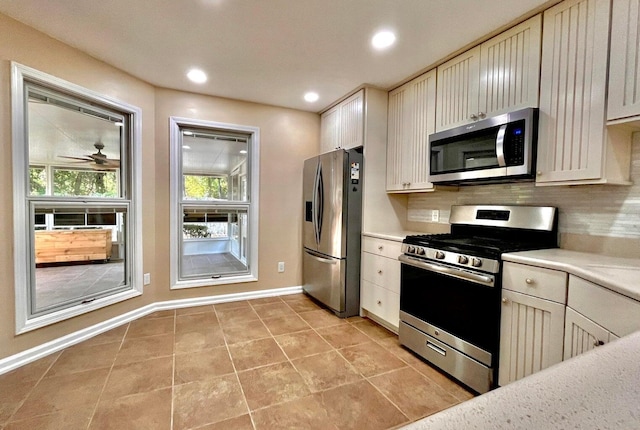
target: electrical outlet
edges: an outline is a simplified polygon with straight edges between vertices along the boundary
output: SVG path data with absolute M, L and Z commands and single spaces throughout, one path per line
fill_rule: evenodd
M 285 271 L 285 263 L 283 262 L 278 262 L 278 272 L 281 273 Z
M 431 221 L 434 222 L 439 222 L 439 210 L 432 210 L 431 213 Z
M 152 282 L 151 281 L 150 273 L 145 273 L 143 276 L 143 283 L 144 285 L 148 285 Z

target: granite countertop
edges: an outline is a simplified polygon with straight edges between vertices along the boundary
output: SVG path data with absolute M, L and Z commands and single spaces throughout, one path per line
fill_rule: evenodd
M 640 331 L 560 363 L 527 377 L 404 427 L 408 430 L 512 429 L 640 429 L 640 336 Z
M 557 270 L 564 271 L 636 300 L 640 301 L 640 259 L 631 259 L 558 249 L 549 249 L 502 254 L 502 260 Z

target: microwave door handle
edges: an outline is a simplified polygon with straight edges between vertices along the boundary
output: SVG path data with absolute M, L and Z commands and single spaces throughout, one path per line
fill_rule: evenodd
M 506 123 L 499 128 L 496 139 L 496 153 L 499 167 L 506 167 L 504 148 L 505 137 L 507 128 Z

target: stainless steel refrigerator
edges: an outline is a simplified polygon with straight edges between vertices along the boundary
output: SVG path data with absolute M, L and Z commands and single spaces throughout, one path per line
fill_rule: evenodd
M 303 288 L 306 293 L 325 305 L 340 317 L 359 315 L 360 283 L 360 255 L 362 207 L 362 181 L 363 165 L 362 148 L 347 150 L 336 150 L 304 161 L 303 195 L 304 201 L 303 262 Z

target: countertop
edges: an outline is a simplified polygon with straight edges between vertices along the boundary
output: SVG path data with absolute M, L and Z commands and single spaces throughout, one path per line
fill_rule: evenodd
M 418 430 L 523 429 L 529 430 L 542 429 L 640 429 L 640 331 L 548 368 L 544 370 L 406 426 L 402 429 Z
M 613 257 L 597 254 L 579 252 L 560 249 L 549 249 L 502 254 L 502 260 L 557 270 L 564 271 L 636 300 L 640 301 L 640 259 L 632 259 Z
M 389 231 L 387 232 L 362 232 L 362 235 L 365 236 L 373 237 L 387 240 L 398 241 L 402 241 L 407 235 L 413 235 L 428 234 L 423 232 L 409 231 Z
M 474 429 L 563 429 L 575 428 L 586 429 L 640 429 L 640 331 L 573 358 L 562 362 L 527 377 L 404 427 L 411 430 Z M 640 301 L 640 260 L 622 258 L 558 249 L 551 249 L 502 254 L 502 260 L 567 272 L 621 294 Z

